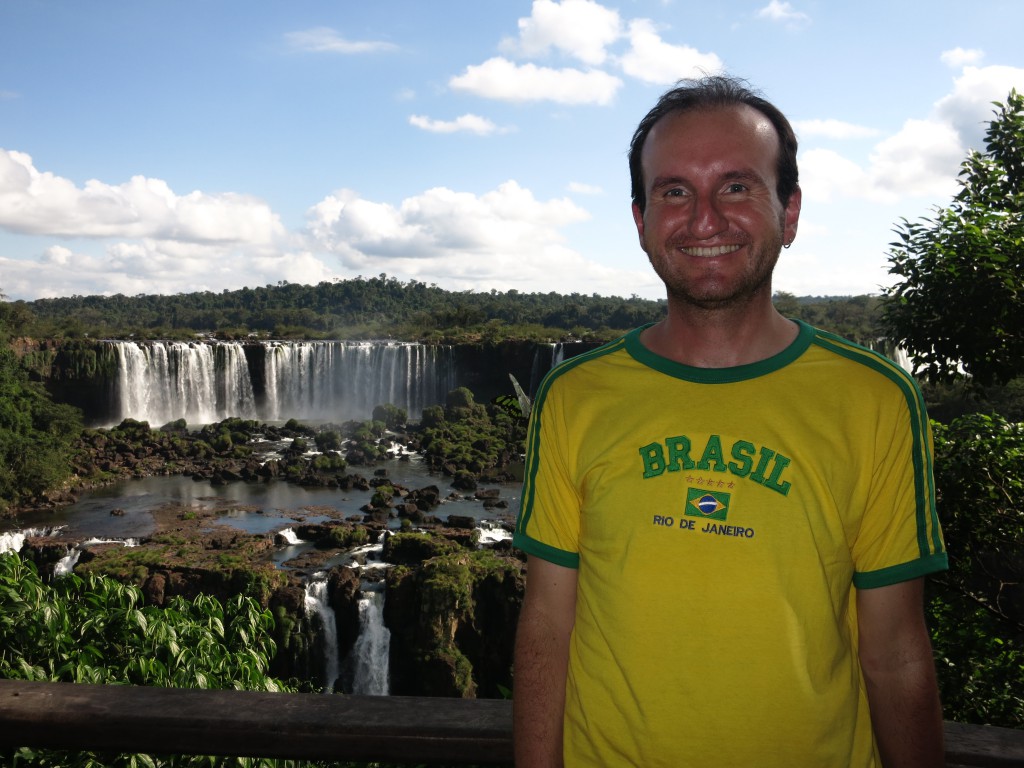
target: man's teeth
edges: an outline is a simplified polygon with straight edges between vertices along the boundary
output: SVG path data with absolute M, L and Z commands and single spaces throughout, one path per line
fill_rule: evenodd
M 688 255 L 698 257 L 714 257 L 727 254 L 737 250 L 739 246 L 735 245 L 724 245 L 712 247 L 685 247 L 680 249 Z

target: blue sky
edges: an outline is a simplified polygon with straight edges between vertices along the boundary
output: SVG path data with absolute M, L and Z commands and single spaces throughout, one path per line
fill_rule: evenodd
M 177 293 L 389 274 L 458 290 L 507 290 L 659 297 L 664 293 L 638 246 L 630 208 L 626 151 L 635 124 L 675 79 L 718 70 L 745 78 L 783 109 L 797 128 L 804 199 L 799 235 L 778 266 L 773 287 L 801 295 L 877 293 L 887 283 L 886 252 L 900 218 L 916 219 L 950 200 L 960 163 L 970 147 L 979 148 L 995 101 L 1024 86 L 1024 4 L 1013 0 L 841 3 L 822 0 L 695 2 L 680 0 L 453 0 L 151 1 L 0 0 L 0 292 L 12 299 L 99 294 Z

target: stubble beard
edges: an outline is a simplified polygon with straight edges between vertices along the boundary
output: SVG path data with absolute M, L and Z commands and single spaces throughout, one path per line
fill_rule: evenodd
M 666 287 L 668 301 L 670 306 L 674 304 L 683 309 L 694 309 L 707 312 L 739 309 L 748 305 L 766 289 L 770 296 L 772 275 L 782 249 L 783 235 L 780 221 L 780 228 L 771 238 L 763 243 L 755 254 L 749 270 L 742 275 L 736 285 L 722 286 L 718 280 L 708 280 L 704 285 L 692 286 L 686 278 L 672 271 L 671 264 L 673 248 L 671 243 L 666 244 L 666 250 L 661 259 L 656 259 L 644 245 L 652 266 Z

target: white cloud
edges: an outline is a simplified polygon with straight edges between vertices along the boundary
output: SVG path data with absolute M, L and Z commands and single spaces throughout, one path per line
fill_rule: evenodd
M 852 139 L 872 137 L 877 135 L 881 132 L 876 129 L 832 119 L 812 119 L 814 120 L 793 121 L 793 128 L 801 139 L 812 136 L 821 136 L 834 139 Z
M 769 20 L 783 23 L 789 26 L 801 26 L 810 22 L 810 16 L 793 8 L 791 3 L 778 0 L 771 0 L 768 5 L 760 9 L 757 14 L 759 18 L 764 18 Z
M 465 114 L 451 121 L 436 120 L 425 116 L 415 115 L 410 116 L 409 120 L 410 124 L 429 132 L 444 133 L 467 132 L 479 135 L 488 135 L 497 132 L 498 128 L 491 120 L 472 114 Z
M 484 286 L 504 289 L 557 290 L 571 284 L 574 290 L 588 290 L 621 296 L 626 285 L 630 293 L 652 282 L 645 262 L 638 261 L 638 271 L 614 269 L 590 262 L 566 245 L 561 229 L 589 218 L 589 213 L 566 198 L 540 201 L 512 180 L 480 196 L 439 187 L 393 205 L 364 200 L 351 190 L 340 190 L 309 210 L 309 231 L 316 246 L 337 255 L 346 269 L 362 272 L 383 272 L 404 279 L 434 280 L 456 289 L 479 289 Z
M 99 295 L 153 293 L 165 294 L 231 290 L 247 285 L 254 287 L 285 281 L 312 284 L 337 277 L 337 271 L 328 267 L 323 260 L 307 252 L 274 253 L 206 245 L 147 240 L 130 242 L 116 242 L 94 253 L 58 246 L 47 247 L 37 259 L 0 258 L 0 284 L 8 296 L 31 298 L 42 296 Z
M 867 173 L 855 162 L 846 158 L 833 150 L 813 148 L 801 152 L 799 160 L 800 174 L 800 185 L 803 191 L 805 208 L 810 208 L 809 202 L 828 202 L 838 196 L 847 197 L 880 197 L 873 193 Z
M 953 69 L 959 69 L 965 66 L 979 63 L 984 56 L 984 52 L 978 49 L 965 49 L 957 46 L 957 48 L 945 51 L 940 56 L 940 61 Z
M 801 184 L 808 199 L 826 201 L 837 197 L 860 198 L 883 203 L 893 203 L 912 198 L 928 199 L 933 205 L 945 205 L 957 189 L 956 180 L 960 165 L 970 148 L 984 150 L 984 132 L 993 115 L 993 101 L 1004 101 L 1011 88 L 1024 89 L 1024 69 L 1002 66 L 965 67 L 960 77 L 955 79 L 951 92 L 936 102 L 930 114 L 922 118 L 906 120 L 900 130 L 876 143 L 865 163 L 859 164 L 834 152 L 819 148 L 809 148 L 800 154 Z
M 334 29 L 327 27 L 318 27 L 300 31 L 287 33 L 285 37 L 291 47 L 297 50 L 316 53 L 358 54 L 396 50 L 397 46 L 391 43 L 380 41 L 351 41 L 340 37 Z
M 598 195 L 603 194 L 604 190 L 599 186 L 587 184 L 585 183 L 572 181 L 568 185 L 569 191 L 574 193 L 588 195 Z
M 957 133 L 952 126 L 939 121 L 910 119 L 906 121 L 900 131 L 878 143 L 870 158 L 870 173 L 874 188 L 901 197 L 922 197 L 945 198 L 956 188 L 954 180 L 958 166 L 965 154 Z
M 657 84 L 671 84 L 683 78 L 713 74 L 722 70 L 723 64 L 720 58 L 712 53 L 703 53 L 686 45 L 673 45 L 663 41 L 650 20 L 646 19 L 636 19 L 629 23 L 630 50 L 619 60 L 624 72 L 645 82 Z
M 501 50 L 509 54 L 532 58 L 544 56 L 552 49 L 558 50 L 589 65 L 601 65 L 607 57 L 606 49 L 621 36 L 621 22 L 618 12 L 590 0 L 564 0 L 560 3 L 549 0 L 534 0 L 530 17 L 518 19 L 519 38 L 503 40 Z
M 1011 89 L 1015 88 L 1020 92 L 1024 92 L 1024 69 L 1006 66 L 990 66 L 986 67 L 965 67 L 960 76 L 956 78 L 952 92 L 937 102 L 934 111 L 936 118 L 952 125 L 962 137 L 964 145 L 980 150 L 984 148 L 983 138 L 988 123 L 993 118 L 994 102 L 1004 103 Z
M 834 151 L 815 147 L 800 154 L 801 185 L 808 200 L 827 201 L 837 198 L 862 198 L 881 203 L 891 203 L 906 198 L 922 197 L 942 202 L 955 190 L 955 176 L 963 152 L 956 133 L 950 126 L 937 121 L 921 120 L 907 120 L 901 130 L 876 144 L 864 168 Z
M 538 101 L 543 100 L 572 105 L 587 104 L 608 105 L 622 84 L 620 79 L 599 70 L 582 71 L 575 69 L 555 69 L 537 66 L 531 63 L 520 66 L 502 57 L 495 57 L 479 65 L 468 66 L 464 74 L 452 78 L 449 83 L 452 88 L 469 92 L 482 97 L 515 102 Z
M 0 227 L 14 233 L 72 237 L 144 237 L 200 243 L 239 243 L 267 246 L 284 236 L 284 229 L 277 215 L 263 202 L 251 197 L 235 194 L 209 195 L 196 191 L 183 196 L 176 195 L 163 180 L 135 176 L 123 184 L 114 186 L 95 180 L 87 181 L 84 188 L 79 188 L 70 180 L 36 169 L 30 156 L 24 153 L 0 149 Z

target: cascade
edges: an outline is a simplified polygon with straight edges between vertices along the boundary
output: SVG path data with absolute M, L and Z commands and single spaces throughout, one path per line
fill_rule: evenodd
M 69 549 L 69 552 L 54 565 L 54 577 L 62 577 L 71 574 L 81 554 L 81 550 L 76 547 Z
M 48 536 L 59 529 L 43 528 L 29 528 L 0 533 L 0 555 L 7 552 L 20 553 L 26 538 L 37 536 Z
M 255 418 L 256 412 L 251 379 L 242 344 L 235 342 L 134 342 L 117 341 L 109 343 L 114 346 L 118 362 L 117 397 L 119 409 L 116 421 L 131 418 L 157 426 L 181 418 L 190 423 L 211 423 L 228 417 Z
M 452 348 L 411 343 L 327 341 L 250 343 L 211 341 L 179 342 L 147 342 L 111 341 L 118 364 L 114 424 L 128 417 L 158 426 L 183 417 L 189 424 L 206 424 L 232 417 L 277 421 L 293 418 L 337 421 L 368 419 L 377 405 L 389 403 L 406 410 L 410 418 L 417 419 L 425 407 L 444 402 L 446 393 L 457 386 Z
M 558 342 L 553 345 L 551 368 L 564 361 L 564 356 L 565 350 L 563 342 Z
M 384 596 L 382 583 L 371 585 L 364 583 L 358 605 L 360 625 L 360 631 L 352 650 L 353 674 L 352 694 L 377 695 L 389 695 L 389 664 L 390 632 L 384 624 L 383 615 Z
M 323 692 L 332 694 L 339 674 L 339 661 L 336 618 L 334 610 L 329 606 L 327 574 L 323 571 L 314 573 L 306 587 L 304 606 L 307 617 L 315 616 L 320 629 L 320 638 L 324 651 L 324 679 Z
M 285 545 L 298 545 L 302 542 L 292 528 L 285 528 L 278 533 Z

